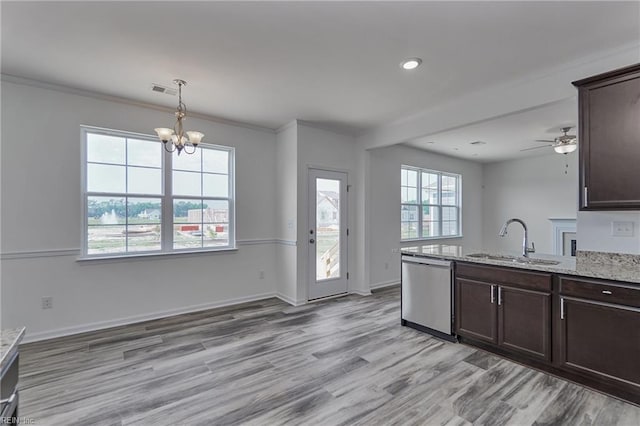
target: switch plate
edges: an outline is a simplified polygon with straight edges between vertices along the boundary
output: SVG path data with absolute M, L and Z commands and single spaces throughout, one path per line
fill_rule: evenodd
M 611 225 L 612 226 L 611 233 L 612 236 L 623 237 L 632 237 L 634 234 L 634 222 L 613 221 Z

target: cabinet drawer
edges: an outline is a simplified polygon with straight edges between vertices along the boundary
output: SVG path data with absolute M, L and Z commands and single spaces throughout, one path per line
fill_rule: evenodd
M 616 284 L 604 281 L 570 278 L 568 277 L 560 277 L 560 291 L 561 295 L 569 296 L 635 307 L 640 307 L 640 287 L 630 286 L 632 285 Z
M 502 284 L 507 284 L 512 287 L 542 291 L 551 291 L 552 285 L 551 274 L 525 271 L 509 268 L 494 267 L 456 262 L 456 276 L 470 278 L 491 283 Z

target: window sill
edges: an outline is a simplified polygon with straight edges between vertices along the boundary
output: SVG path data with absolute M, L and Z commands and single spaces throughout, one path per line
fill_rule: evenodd
M 423 242 L 421 241 L 428 242 L 435 242 L 443 240 L 446 240 L 459 239 L 463 238 L 463 235 L 455 235 L 457 236 L 435 237 L 422 238 L 408 239 L 404 239 L 400 240 L 400 243 L 408 243 Z
M 76 262 L 100 262 L 111 261 L 116 262 L 137 261 L 147 259 L 158 259 L 170 257 L 185 257 L 216 254 L 227 254 L 239 251 L 237 247 L 227 247 L 219 249 L 195 250 L 186 250 L 170 252 L 143 253 L 131 255 L 127 255 L 81 256 L 76 258 Z

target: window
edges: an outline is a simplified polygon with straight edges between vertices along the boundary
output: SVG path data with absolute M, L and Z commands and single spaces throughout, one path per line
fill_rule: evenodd
M 189 250 L 212 250 L 233 248 L 235 244 L 234 211 L 234 148 L 201 144 L 194 154 L 167 153 L 160 142 L 153 136 L 83 127 L 84 163 L 83 194 L 85 217 L 83 248 L 83 256 L 124 256 L 145 253 L 168 253 Z
M 461 179 L 460 175 L 405 166 L 401 166 L 401 240 L 456 237 L 461 235 L 460 217 Z

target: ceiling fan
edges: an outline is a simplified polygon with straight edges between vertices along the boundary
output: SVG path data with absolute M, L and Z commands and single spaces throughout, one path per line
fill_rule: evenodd
M 576 135 L 568 134 L 572 127 L 564 127 L 560 129 L 564 134 L 551 140 L 537 140 L 534 142 L 541 142 L 548 143 L 548 145 L 522 149 L 519 151 L 527 151 L 541 148 L 552 147 L 558 153 L 563 154 L 567 154 L 576 150 L 577 148 L 577 139 Z

